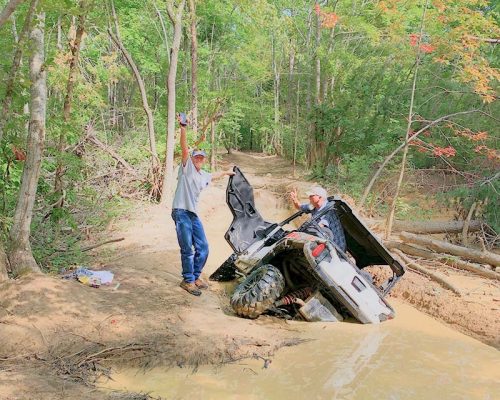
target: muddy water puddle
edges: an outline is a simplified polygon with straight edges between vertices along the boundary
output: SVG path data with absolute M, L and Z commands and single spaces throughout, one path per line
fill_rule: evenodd
M 364 325 L 353 323 L 296 323 L 298 328 L 305 330 L 299 336 L 312 340 L 298 346 L 283 348 L 267 361 L 261 358 L 244 360 L 219 367 L 203 366 L 196 371 L 186 368 L 142 370 L 121 370 L 112 375 L 113 380 L 100 385 L 109 389 L 145 392 L 168 399 L 219 399 L 223 398 L 240 399 L 457 399 L 480 399 L 491 400 L 500 398 L 500 352 L 493 348 L 457 332 L 404 304 L 392 301 L 397 311 L 396 319 L 377 325 Z

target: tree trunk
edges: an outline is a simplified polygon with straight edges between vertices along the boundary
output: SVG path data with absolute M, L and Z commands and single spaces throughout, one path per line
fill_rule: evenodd
M 393 197 L 389 213 L 387 219 L 387 223 L 385 233 L 386 240 L 390 236 L 392 229 L 396 206 L 404 175 L 408 150 L 408 142 L 411 132 L 411 125 L 413 121 L 413 110 L 416 88 L 418 70 L 421 56 L 420 45 L 423 32 L 425 17 L 429 0 L 427 0 L 424 8 L 422 12 L 422 16 L 420 24 L 420 29 L 418 42 L 416 47 L 417 51 L 411 95 L 410 106 L 408 114 L 407 129 L 406 128 L 405 141 L 406 145 L 404 148 L 398 180 L 395 193 Z
M 500 267 L 500 255 L 486 251 L 480 251 L 460 246 L 455 245 L 445 242 L 406 232 L 401 232 L 400 236 L 403 241 L 418 244 L 432 249 L 436 251 L 453 255 L 478 263 L 489 264 L 496 267 Z
M 62 49 L 62 24 L 61 17 L 59 14 L 57 22 L 57 37 L 56 46 L 59 51 L 63 50 Z
M 472 216 L 477 205 L 477 202 L 474 202 L 469 210 L 468 214 L 465 221 L 464 222 L 462 232 L 462 244 L 467 247 L 469 245 L 468 234 L 471 228 L 471 222 Z
M 147 122 L 150 150 L 152 157 L 152 168 L 154 169 L 159 161 L 157 152 L 155 135 L 153 114 L 149 106 L 145 85 L 141 75 L 133 59 L 122 43 L 118 28 L 118 20 L 115 11 L 113 2 L 111 2 L 112 6 L 112 12 L 116 30 L 116 37 L 108 28 L 108 33 L 113 42 L 119 49 L 121 51 L 133 73 L 140 91 L 143 108 L 147 118 Z
M 300 111 L 300 75 L 297 75 L 296 102 L 295 106 L 296 108 L 296 117 L 294 134 L 293 153 L 293 177 L 297 176 L 296 175 L 297 152 L 298 140 L 299 133 Z
M 311 120 L 308 124 L 306 129 L 304 129 L 305 132 L 306 156 L 305 156 L 308 167 L 312 166 L 313 162 L 311 154 L 311 144 L 312 140 L 311 137 L 314 132 L 314 126 Z M 309 11 L 307 25 L 308 23 L 308 28 L 307 32 L 305 48 L 306 48 L 306 56 L 309 62 L 305 63 L 308 67 L 311 62 L 312 57 L 311 52 L 311 40 L 314 23 L 313 22 L 313 18 L 312 11 Z M 305 98 L 306 108 L 306 115 L 310 114 L 312 107 L 311 82 L 312 80 L 310 75 L 305 74 L 306 82 Z M 307 69 L 306 73 L 309 72 Z
M 118 127 L 119 130 L 119 119 L 117 107 L 118 105 L 118 82 L 113 82 L 111 85 L 111 100 L 110 102 L 112 107 L 111 114 L 111 127 Z
M 274 133 L 272 143 L 276 155 L 282 155 L 282 150 L 280 134 L 280 112 L 279 108 L 280 100 L 280 66 L 277 61 L 276 50 L 276 42 L 273 36 L 272 57 L 272 64 L 274 79 L 273 85 L 274 91 Z
M 292 125 L 292 118 L 294 106 L 293 95 L 293 88 L 294 78 L 293 76 L 295 68 L 295 44 L 290 43 L 289 65 L 288 76 L 288 91 L 286 105 L 286 111 L 287 109 L 286 117 L 286 121 L 288 125 Z
M 2 27 L 9 18 L 11 14 L 15 11 L 16 7 L 24 1 L 25 0 L 10 0 L 6 6 L 4 8 L 0 14 L 0 28 Z
M 168 40 L 168 36 L 163 16 L 157 6 L 155 0 L 153 0 L 153 5 L 160 21 L 160 24 L 162 28 L 164 44 L 165 46 L 168 63 L 169 65 L 170 63 L 170 48 Z
M 16 19 L 14 15 L 11 16 L 12 26 L 12 32 L 14 37 L 14 41 L 17 45 L 19 41 L 18 31 L 17 33 Z
M 10 232 L 9 259 L 12 271 L 16 275 L 31 271 L 41 272 L 33 256 L 29 240 L 32 215 L 40 172 L 41 162 L 45 137 L 45 129 L 47 94 L 46 73 L 44 63 L 44 36 L 45 14 L 41 11 L 36 17 L 36 23 L 31 32 L 32 47 L 30 61 L 31 94 L 30 115 L 30 120 L 28 136 L 27 156 L 24 167 L 21 186 L 19 192 L 13 223 Z
M 60 200 L 55 204 L 56 208 L 63 206 L 64 199 L 63 192 L 63 183 L 64 167 L 62 157 L 66 144 L 66 132 L 67 126 L 70 122 L 73 93 L 77 75 L 80 50 L 83 35 L 85 27 L 85 22 L 87 10 L 86 7 L 86 2 L 83 0 L 80 3 L 80 14 L 78 18 L 78 24 L 74 41 L 70 40 L 69 45 L 71 53 L 71 57 L 69 63 L 69 71 L 63 108 L 63 118 L 64 124 L 59 136 L 58 151 L 59 155 L 56 170 L 54 184 L 54 191 L 56 195 Z
M 5 90 L 5 96 L 3 101 L 2 110 L 0 117 L 0 142 L 2 141 L 5 125 L 9 118 L 14 90 L 14 84 L 17 78 L 17 73 L 21 64 L 24 43 L 24 39 L 30 29 L 32 18 L 39 0 L 32 0 L 28 11 L 26 15 L 24 23 L 18 39 L 17 46 L 15 51 L 11 70 L 8 76 L 8 79 Z
M 173 42 L 172 44 L 171 59 L 167 81 L 168 96 L 167 101 L 167 143 L 164 176 L 162 189 L 161 204 L 164 205 L 171 204 L 172 200 L 174 182 L 173 169 L 175 138 L 175 117 L 176 95 L 176 89 L 175 85 L 179 52 L 182 35 L 182 15 L 185 4 L 185 0 L 181 0 L 176 13 L 174 10 L 174 1 L 167 2 L 167 11 L 174 29 Z
M 215 138 L 215 121 L 211 120 L 211 147 L 210 160 L 211 170 L 215 172 L 216 166 L 216 152 L 217 148 Z
M 317 13 L 316 18 L 316 32 L 315 61 L 315 103 L 320 105 L 321 101 L 321 96 L 320 92 L 321 88 L 321 60 L 320 56 L 321 34 L 321 18 L 319 13 Z M 316 6 L 318 6 L 318 2 L 316 0 Z
M 315 21 L 315 42 L 313 55 L 314 67 L 313 75 L 314 79 L 314 104 L 317 105 L 320 103 L 321 64 L 320 57 L 321 29 L 321 21 L 319 12 L 315 11 L 316 14 L 314 19 Z M 317 162 L 318 157 L 317 156 L 317 126 L 311 121 L 309 125 L 308 138 L 308 148 L 307 161 L 309 167 L 313 167 Z M 315 10 L 319 7 L 318 1 L 315 1 Z M 309 107 L 308 114 L 311 110 L 311 100 L 309 100 Z M 308 82 L 308 91 L 310 91 L 310 79 Z M 311 22 L 310 30 L 312 31 L 312 27 L 314 24 Z
M 8 268 L 8 261 L 4 248 L 3 244 L 0 240 L 0 283 L 1 283 L 8 280 L 8 272 L 7 274 Z
M 197 68 L 198 64 L 197 53 L 198 48 L 197 35 L 197 30 L 196 23 L 197 25 L 196 10 L 196 0 L 189 0 L 189 6 L 191 14 L 190 32 L 191 36 L 191 109 L 192 113 L 191 120 L 192 129 L 196 137 L 198 133 L 198 98 L 197 75 Z
M 332 51 L 334 46 L 335 28 L 334 26 L 332 29 L 331 27 L 330 35 L 328 41 L 328 47 L 326 55 L 326 59 L 330 61 Z M 329 79 L 325 76 L 322 83 L 321 97 L 323 101 L 328 98 L 328 93 Z M 336 11 L 336 7 L 338 3 L 336 3 L 335 8 Z M 332 76 L 332 78 L 332 84 L 334 81 Z

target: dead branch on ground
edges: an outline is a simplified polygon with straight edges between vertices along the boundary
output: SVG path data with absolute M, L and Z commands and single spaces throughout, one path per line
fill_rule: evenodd
M 398 249 L 394 249 L 393 252 L 401 258 L 405 262 L 407 267 L 422 273 L 429 277 L 431 279 L 435 281 L 445 288 L 450 290 L 459 296 L 462 296 L 462 292 L 458 289 L 442 276 L 441 275 L 431 271 L 422 266 L 418 264 L 408 256 Z
M 111 243 L 123 241 L 126 238 L 122 237 L 120 238 L 118 238 L 109 240 L 96 244 L 85 247 L 80 250 L 83 252 L 88 251 L 95 248 Z

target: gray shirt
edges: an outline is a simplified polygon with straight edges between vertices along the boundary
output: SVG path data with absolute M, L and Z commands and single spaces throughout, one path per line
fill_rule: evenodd
M 172 207 L 174 209 L 182 209 L 190 211 L 196 214 L 198 201 L 201 191 L 209 185 L 213 175 L 202 170 L 197 171 L 190 157 L 189 157 L 184 165 L 181 164 L 179 168 L 178 178 L 178 182 Z

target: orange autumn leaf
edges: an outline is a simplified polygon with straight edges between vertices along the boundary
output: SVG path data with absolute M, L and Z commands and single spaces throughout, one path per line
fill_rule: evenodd
M 476 134 L 474 134 L 470 136 L 470 139 L 473 141 L 477 141 L 484 140 L 488 138 L 488 133 L 486 132 L 479 132 Z
M 443 156 L 448 158 L 453 157 L 456 155 L 456 151 L 453 147 L 449 146 L 445 148 L 435 146 L 433 150 L 433 154 L 436 156 Z
M 337 24 L 338 20 L 338 16 L 334 13 L 322 13 L 322 26 L 326 28 L 332 28 Z
M 331 13 L 323 11 L 322 11 L 320 6 L 317 2 L 314 6 L 314 11 L 316 15 L 320 16 L 321 26 L 325 28 L 334 28 L 337 23 L 339 18 L 338 17 L 335 13 Z
M 413 47 L 417 45 L 419 40 L 419 35 L 417 34 L 411 34 L 409 35 L 410 41 L 410 45 Z
M 500 155 L 496 150 L 492 149 L 488 149 L 486 155 L 488 159 L 494 161 L 492 160 L 499 161 L 500 159 Z
M 484 103 L 491 103 L 495 100 L 495 96 L 494 96 L 490 94 L 486 94 L 481 96 Z
M 420 46 L 420 50 L 424 53 L 430 53 L 434 51 L 435 49 L 435 47 L 429 44 L 421 44 Z

